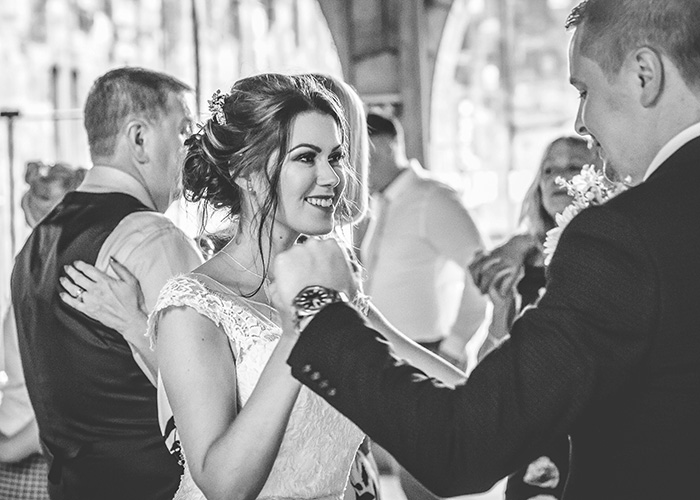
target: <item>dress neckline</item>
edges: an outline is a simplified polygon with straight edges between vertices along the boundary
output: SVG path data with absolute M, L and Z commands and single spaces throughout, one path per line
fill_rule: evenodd
M 281 321 L 276 321 L 279 317 L 277 310 L 268 304 L 245 297 L 240 294 L 211 276 L 197 272 L 190 272 L 188 275 L 209 291 L 218 295 L 224 299 L 233 302 L 242 302 L 250 312 L 257 318 L 271 326 L 281 329 Z M 255 306 L 263 307 L 267 309 L 272 313 L 269 317 Z M 219 290 L 214 289 L 211 285 L 216 286 Z

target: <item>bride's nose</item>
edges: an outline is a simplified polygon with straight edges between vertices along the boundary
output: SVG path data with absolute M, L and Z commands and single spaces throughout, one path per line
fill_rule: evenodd
M 317 171 L 317 184 L 323 186 L 329 186 L 333 188 L 337 187 L 341 183 L 341 178 L 332 165 L 329 160 L 323 160 L 319 165 Z

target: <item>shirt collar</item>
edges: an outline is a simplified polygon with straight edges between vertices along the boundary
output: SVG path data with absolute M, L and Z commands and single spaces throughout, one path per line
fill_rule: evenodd
M 151 209 L 156 210 L 156 206 L 149 193 L 146 189 L 139 181 L 129 174 L 113 167 L 95 165 L 87 172 L 83 182 L 77 191 L 96 193 L 121 192 L 132 196 Z
M 643 180 L 646 181 L 652 173 L 656 171 L 662 164 L 684 145 L 694 139 L 700 136 L 700 122 L 685 129 L 675 136 L 662 147 L 653 160 L 647 170 Z

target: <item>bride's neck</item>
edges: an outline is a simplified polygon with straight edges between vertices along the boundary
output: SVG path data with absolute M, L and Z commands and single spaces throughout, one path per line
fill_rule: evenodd
M 258 228 L 247 224 L 240 227 L 235 237 L 221 250 L 235 259 L 248 269 L 272 279 L 272 263 L 278 254 L 290 248 L 297 240 L 299 234 L 277 228 L 273 228 L 272 236 L 268 227 L 263 229 L 262 234 L 258 237 Z

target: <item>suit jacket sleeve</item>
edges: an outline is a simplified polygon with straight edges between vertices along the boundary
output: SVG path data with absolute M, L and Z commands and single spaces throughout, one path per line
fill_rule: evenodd
M 550 268 L 547 291 L 536 308 L 529 309 L 513 324 L 511 338 L 476 367 L 465 384 L 451 389 L 391 355 L 391 347 L 350 307 L 339 303 L 326 308 L 305 328 L 289 358 L 292 374 L 360 426 L 426 486 L 442 497 L 485 491 L 503 477 L 534 459 L 551 441 L 568 433 L 588 407 L 616 396 L 639 369 L 649 345 L 656 318 L 658 284 L 654 266 L 641 237 L 630 220 L 606 206 L 589 208 L 577 216 L 564 231 Z

